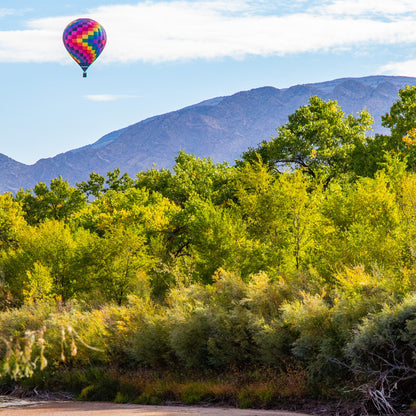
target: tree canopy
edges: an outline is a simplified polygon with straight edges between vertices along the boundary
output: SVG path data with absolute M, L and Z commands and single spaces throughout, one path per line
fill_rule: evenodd
M 104 176 L 92 172 L 90 179 L 73 186 L 60 177 L 18 193 L 0 195 L 0 378 L 3 384 L 14 386 L 16 380 L 26 377 L 28 385 L 74 389 L 81 398 L 139 402 L 225 400 L 240 406 L 270 407 L 302 397 L 344 397 L 345 390 L 359 392 L 359 401 L 370 411 L 391 413 L 416 400 L 415 350 L 416 338 L 416 181 L 414 146 L 416 134 L 416 88 L 405 88 L 382 121 L 392 134 L 369 136 L 372 119 L 365 110 L 356 117 L 344 114 L 336 102 L 311 97 L 308 105 L 299 108 L 278 131 L 278 136 L 247 151 L 236 167 L 180 152 L 172 170 L 148 169 L 131 178 L 117 169 Z M 217 378 L 203 384 L 206 377 Z
M 315 178 L 319 178 L 327 185 L 332 178 L 353 170 L 355 165 L 354 160 L 358 152 L 363 153 L 371 138 L 367 134 L 371 128 L 373 121 L 370 114 L 364 110 L 355 119 L 351 114 L 346 115 L 335 101 L 330 100 L 326 102 L 316 96 L 311 96 L 307 105 L 301 107 L 289 116 L 287 123 L 277 129 L 278 135 L 270 141 L 263 141 L 258 148 L 247 151 L 243 156 L 243 160 L 251 161 L 256 159 L 256 154 L 260 155 L 263 161 L 280 172 L 286 169 L 299 168 Z

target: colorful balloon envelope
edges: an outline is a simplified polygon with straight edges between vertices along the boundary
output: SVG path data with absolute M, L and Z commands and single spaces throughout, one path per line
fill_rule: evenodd
M 73 59 L 79 64 L 83 71 L 83 77 L 86 77 L 86 72 L 88 68 L 98 57 L 100 55 L 106 44 L 107 37 L 104 28 L 97 22 L 88 18 L 80 18 L 68 24 L 63 33 L 63 41 L 67 50 Z

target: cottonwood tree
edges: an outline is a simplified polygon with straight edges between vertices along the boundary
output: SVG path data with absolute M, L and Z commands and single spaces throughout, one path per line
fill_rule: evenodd
M 353 171 L 356 165 L 354 159 L 358 153 L 365 154 L 365 150 L 372 138 L 367 136 L 373 122 L 371 115 L 365 109 L 359 113 L 357 119 L 350 114 L 346 116 L 336 101 L 330 100 L 326 102 L 317 96 L 309 98 L 309 104 L 299 108 L 290 116 L 285 124 L 277 129 L 278 135 L 270 141 L 264 141 L 255 149 L 249 149 L 243 156 L 244 161 L 252 161 L 257 159 L 258 155 L 271 167 L 280 172 L 287 169 L 300 168 L 314 178 L 319 179 L 326 185 L 335 177 L 349 171 Z
M 32 225 L 39 223 L 47 219 L 66 220 L 74 213 L 86 205 L 86 198 L 80 190 L 69 185 L 68 181 L 63 180 L 61 176 L 51 180 L 49 188 L 45 183 L 40 182 L 31 190 L 23 191 L 21 188 L 16 195 L 15 200 L 21 203 L 27 222 Z
M 406 85 L 405 89 L 399 89 L 399 99 L 392 106 L 389 113 L 382 116 L 382 125 L 390 129 L 391 135 L 386 140 L 390 152 L 396 152 L 406 156 L 409 169 L 414 169 L 416 166 L 416 86 L 410 87 Z

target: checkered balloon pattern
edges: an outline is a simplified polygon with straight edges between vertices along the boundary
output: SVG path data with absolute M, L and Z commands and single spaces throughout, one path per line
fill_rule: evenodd
M 63 41 L 67 50 L 72 57 L 82 68 L 85 76 L 85 72 L 88 68 L 97 58 L 105 47 L 107 38 L 104 28 L 97 22 L 91 19 L 85 18 L 81 18 L 69 23 L 65 29 L 63 35 Z

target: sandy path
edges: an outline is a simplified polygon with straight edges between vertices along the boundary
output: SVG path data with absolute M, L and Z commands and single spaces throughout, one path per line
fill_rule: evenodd
M 98 402 L 50 402 L 43 404 L 38 404 L 29 406 L 10 408 L 0 408 L 0 416 L 38 416 L 42 415 L 49 416 L 168 416 L 177 415 L 226 416 L 309 416 L 304 414 L 284 411 L 270 410 L 237 409 L 208 407 L 201 407 L 151 406 L 119 404 Z

